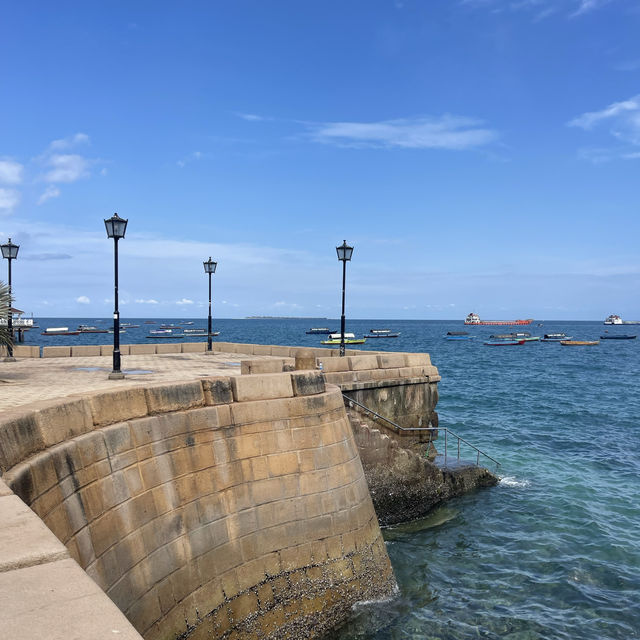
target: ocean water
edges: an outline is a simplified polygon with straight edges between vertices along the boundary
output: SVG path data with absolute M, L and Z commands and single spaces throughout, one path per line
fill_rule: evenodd
M 397 593 L 387 601 L 354 606 L 352 620 L 328 637 L 337 640 L 367 640 L 501 638 L 513 640 L 571 639 L 592 640 L 640 638 L 640 340 L 602 341 L 594 347 L 564 347 L 558 344 L 536 342 L 514 347 L 486 347 L 481 338 L 510 330 L 504 327 L 467 327 L 474 340 L 449 342 L 442 338 L 447 331 L 465 329 L 461 321 L 358 321 L 347 322 L 347 330 L 361 335 L 376 327 L 401 331 L 400 338 L 370 340 L 362 349 L 428 351 L 442 376 L 438 408 L 440 422 L 499 460 L 501 481 L 496 487 L 471 493 L 437 508 L 425 519 L 383 530 L 398 584 Z M 219 340 L 262 343 L 318 346 L 321 337 L 303 334 L 310 326 L 340 327 L 337 320 L 258 320 L 214 320 L 214 329 L 222 331 Z M 640 333 L 640 326 L 606 327 L 600 322 L 545 322 L 521 328 L 539 334 L 562 331 L 578 339 L 596 339 L 607 330 L 611 333 Z M 34 329 L 25 344 L 109 344 L 114 336 L 102 334 L 62 337 L 41 336 Z M 42 319 L 40 327 L 97 323 L 89 319 Z M 121 342 L 144 342 L 149 324 L 121 335 Z M 206 327 L 206 320 L 195 321 L 194 327 Z

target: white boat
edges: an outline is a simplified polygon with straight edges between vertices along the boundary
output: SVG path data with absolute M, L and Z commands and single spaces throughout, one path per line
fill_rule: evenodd
M 51 327 L 46 329 L 40 335 L 79 335 L 80 331 L 69 331 L 69 327 Z
M 604 322 L 605 325 L 633 325 L 640 324 L 640 321 L 623 321 L 621 317 L 617 315 L 612 314 L 607 317 Z

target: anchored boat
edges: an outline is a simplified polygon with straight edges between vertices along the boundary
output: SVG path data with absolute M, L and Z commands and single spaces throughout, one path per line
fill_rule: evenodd
M 464 322 L 465 325 L 527 325 L 532 323 L 534 319 L 522 319 L 505 321 L 501 321 L 495 320 L 487 321 L 481 320 L 477 313 L 469 313 Z
M 363 344 L 366 342 L 366 338 L 356 338 L 353 333 L 344 333 L 344 344 Z M 329 335 L 328 339 L 321 341 L 321 344 L 326 345 L 341 345 L 341 333 L 333 333 Z
M 600 344 L 598 340 L 592 341 L 568 340 L 563 340 L 559 342 L 563 346 L 592 346 Z
M 573 338 L 570 336 L 568 336 L 564 333 L 550 333 L 544 335 L 544 337 L 539 341 L 544 342 L 559 342 L 565 340 L 570 340 Z

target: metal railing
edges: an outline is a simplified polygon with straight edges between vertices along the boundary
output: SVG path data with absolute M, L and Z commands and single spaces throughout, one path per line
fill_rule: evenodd
M 343 393 L 343 397 L 349 402 L 351 406 L 356 406 L 368 414 L 390 425 L 399 432 L 423 432 L 427 431 L 432 432 L 444 431 L 444 458 L 446 463 L 448 452 L 448 437 L 451 436 L 457 440 L 457 460 L 460 460 L 460 447 L 462 442 L 476 452 L 476 466 L 480 466 L 479 461 L 481 455 L 491 461 L 496 465 L 496 469 L 501 466 L 499 462 L 460 436 L 456 434 L 446 427 L 404 427 L 383 416 Z M 433 446 L 431 439 L 428 445 Z

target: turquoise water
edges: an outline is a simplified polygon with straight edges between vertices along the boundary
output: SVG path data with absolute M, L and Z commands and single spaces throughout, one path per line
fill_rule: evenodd
M 558 344 L 531 343 L 515 347 L 484 347 L 481 338 L 508 330 L 500 327 L 469 327 L 475 340 L 452 342 L 442 339 L 447 330 L 463 330 L 462 322 L 376 321 L 349 321 L 347 329 L 359 334 L 386 327 L 403 332 L 398 339 L 370 341 L 364 348 L 429 352 L 441 372 L 439 421 L 501 461 L 501 484 L 447 503 L 424 520 L 386 529 L 384 534 L 398 583 L 398 593 L 391 600 L 357 606 L 349 623 L 329 637 L 338 640 L 509 638 L 513 640 L 556 639 L 627 639 L 640 637 L 640 340 L 604 341 L 593 347 L 563 347 Z M 289 320 L 216 320 L 213 326 L 222 332 L 219 340 L 279 344 L 318 345 L 320 336 L 305 336 L 303 330 L 329 321 Z M 606 327 L 600 322 L 544 322 L 544 326 L 522 327 L 536 335 L 561 331 L 580 339 L 597 339 L 607 328 L 610 333 L 640 333 L 640 327 Z M 27 344 L 68 344 L 77 337 L 41 337 L 34 334 Z M 40 327 L 96 323 L 89 320 L 56 320 Z M 108 343 L 113 337 L 99 334 L 72 343 Z M 138 338 L 131 332 L 121 342 L 144 342 L 145 329 Z M 330 328 L 340 327 L 334 319 Z

